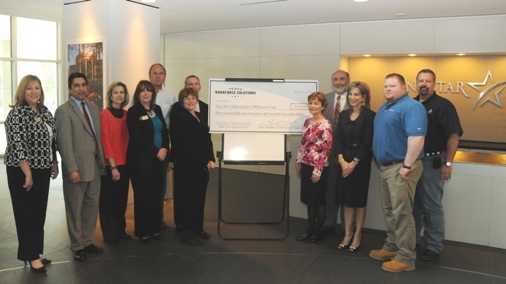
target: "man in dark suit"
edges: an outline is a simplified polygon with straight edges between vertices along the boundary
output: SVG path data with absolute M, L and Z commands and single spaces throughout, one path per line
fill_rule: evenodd
M 57 134 L 58 150 L 61 156 L 62 166 L 63 189 L 68 231 L 71 243 L 70 247 L 76 261 L 82 262 L 87 259 L 86 252 L 95 253 L 102 253 L 103 249 L 95 246 L 92 242 L 96 226 L 99 205 L 100 183 L 100 174 L 105 175 L 104 155 L 101 140 L 101 136 L 99 108 L 94 104 L 86 101 L 89 90 L 88 82 L 86 76 L 81 73 L 72 73 L 68 79 L 69 100 L 57 108 L 55 115 Z
M 328 105 L 323 112 L 323 116 L 332 122 L 333 130 L 334 131 L 338 122 L 340 112 L 350 107 L 346 104 L 347 90 L 350 81 L 350 77 L 347 71 L 337 70 L 332 75 L 331 80 L 335 91 L 330 93 L 326 94 Z M 326 194 L 326 219 L 324 225 L 324 232 L 329 233 L 335 232 L 337 225 L 337 218 L 339 207 L 336 203 L 336 193 L 337 171 L 337 167 L 338 163 L 337 158 L 335 155 L 335 149 L 332 148 L 330 157 L 329 158 L 329 171 Z M 341 214 L 341 224 L 344 224 L 344 219 L 342 211 Z

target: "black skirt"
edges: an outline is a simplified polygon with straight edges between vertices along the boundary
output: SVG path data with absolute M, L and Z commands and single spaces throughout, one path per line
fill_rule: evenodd
M 324 167 L 320 178 L 317 183 L 313 183 L 311 179 L 313 173 L 314 167 L 301 163 L 301 202 L 307 205 L 316 206 L 325 205 L 325 196 L 327 184 L 328 174 L 329 170 L 328 167 Z

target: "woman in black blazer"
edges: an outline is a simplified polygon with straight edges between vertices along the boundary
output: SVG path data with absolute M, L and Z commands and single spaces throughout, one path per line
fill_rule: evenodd
M 210 138 L 208 125 L 204 121 L 200 113 L 195 111 L 195 107 L 198 101 L 198 93 L 191 88 L 185 88 L 179 92 L 178 102 L 182 107 L 180 111 L 171 123 L 171 140 L 173 147 L 172 157 L 174 158 L 174 211 L 175 217 L 179 220 L 178 224 L 182 242 L 191 245 L 198 245 L 197 237 L 205 239 L 209 239 L 210 235 L 203 230 L 204 210 L 206 192 L 209 179 L 209 170 L 215 167 L 215 159 L 213 155 L 213 146 Z
M 135 227 L 135 236 L 139 237 L 140 241 L 147 244 L 151 243 L 153 238 L 156 240 L 162 240 L 160 233 L 160 223 L 163 204 L 159 201 L 163 191 L 164 164 L 168 151 L 168 132 L 165 121 L 159 106 L 155 104 L 156 98 L 156 94 L 154 86 L 148 81 L 143 80 L 138 83 L 133 96 L 133 106 L 128 110 L 127 119 L 128 130 L 130 135 L 127 153 L 127 165 L 129 169 L 131 177 L 131 181 L 134 193 Z

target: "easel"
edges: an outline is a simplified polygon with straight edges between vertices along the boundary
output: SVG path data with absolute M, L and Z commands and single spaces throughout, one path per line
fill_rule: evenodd
M 218 181 L 219 185 L 218 190 L 218 233 L 220 237 L 225 240 L 268 240 L 272 241 L 277 240 L 285 240 L 289 234 L 289 222 L 286 217 L 289 209 L 288 196 L 289 198 L 289 162 L 292 154 L 285 149 L 284 161 L 232 161 L 228 161 L 224 160 L 224 156 L 225 146 L 223 146 L 222 151 L 218 151 L 217 154 L 219 165 L 219 177 Z M 280 165 L 285 164 L 284 186 L 282 208 L 281 216 L 280 220 L 276 220 L 265 222 L 247 222 L 237 221 L 231 222 L 223 219 L 222 210 L 222 163 L 230 164 L 269 165 Z M 281 224 L 284 220 L 286 224 L 286 229 L 284 234 L 279 238 L 234 238 L 224 237 L 221 232 L 221 223 L 229 225 L 274 225 Z M 224 140 L 225 133 L 222 136 L 222 145 L 225 145 Z M 286 136 L 285 138 L 285 146 L 286 144 Z

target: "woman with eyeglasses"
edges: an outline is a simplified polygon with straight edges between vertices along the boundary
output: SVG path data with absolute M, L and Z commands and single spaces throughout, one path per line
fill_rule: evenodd
M 160 106 L 156 105 L 156 92 L 152 83 L 146 80 L 141 80 L 137 85 L 133 98 L 133 106 L 128 110 L 127 119 L 127 124 L 129 135 L 129 143 L 127 151 L 127 162 L 134 194 L 134 208 L 135 234 L 143 244 L 151 244 L 153 239 L 158 240 L 164 239 L 160 233 L 163 203 L 159 200 L 163 190 L 164 165 L 168 152 L 168 130 Z

